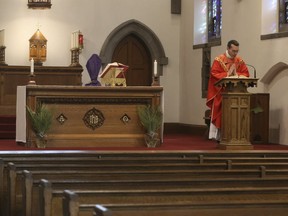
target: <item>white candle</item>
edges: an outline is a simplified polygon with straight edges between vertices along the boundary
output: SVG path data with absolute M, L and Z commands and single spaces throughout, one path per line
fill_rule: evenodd
M 73 48 L 73 32 L 71 35 L 71 39 L 70 46 L 72 50 Z
M 157 68 L 157 61 L 155 59 L 154 64 L 154 76 L 156 77 L 158 73 Z
M 73 47 L 71 48 L 75 49 L 76 47 L 75 36 L 75 32 L 73 32 Z
M 75 35 L 75 44 L 76 44 L 75 46 L 78 50 L 79 48 L 79 32 L 76 32 Z
M 30 75 L 34 75 L 34 60 L 32 57 L 31 62 Z
M 4 44 L 5 33 L 5 30 L 3 29 L 1 30 L 0 31 L 0 47 L 2 46 L 6 46 Z

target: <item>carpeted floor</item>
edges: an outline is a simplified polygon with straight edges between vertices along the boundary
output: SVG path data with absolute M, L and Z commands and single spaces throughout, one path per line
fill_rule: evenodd
M 164 140 L 162 145 L 158 147 L 153 149 L 144 147 L 143 148 L 121 147 L 115 147 L 105 148 L 101 147 L 97 148 L 58 148 L 47 148 L 47 150 L 90 150 L 88 149 L 95 150 L 217 150 L 217 143 L 212 140 L 208 140 L 203 136 L 198 136 L 186 134 L 170 134 L 168 135 L 164 135 Z M 44 149 L 28 148 L 16 144 L 15 140 L 0 140 L 0 151 L 3 150 L 42 150 Z M 288 146 L 284 145 L 270 144 L 254 144 L 254 150 L 288 150 Z

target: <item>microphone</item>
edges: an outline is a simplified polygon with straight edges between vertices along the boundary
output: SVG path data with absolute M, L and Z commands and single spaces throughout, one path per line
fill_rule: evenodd
M 245 65 L 250 67 L 253 68 L 254 78 L 256 78 L 256 68 L 252 65 L 244 63 L 247 64 Z

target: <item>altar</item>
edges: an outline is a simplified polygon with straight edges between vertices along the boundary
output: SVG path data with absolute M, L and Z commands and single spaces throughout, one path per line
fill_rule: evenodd
M 143 105 L 162 105 L 163 86 L 134 86 L 122 87 L 118 86 L 112 87 L 105 87 L 101 86 L 97 87 L 39 85 L 17 86 L 17 107 L 16 130 L 16 142 L 28 146 L 33 146 L 35 143 L 35 136 L 29 125 L 29 121 L 26 118 L 26 106 L 35 109 L 37 103 L 42 103 L 53 112 L 53 119 L 52 126 L 48 134 L 48 140 L 47 147 L 55 148 L 62 147 L 145 147 L 144 136 L 145 132 L 139 120 L 137 112 L 137 107 Z

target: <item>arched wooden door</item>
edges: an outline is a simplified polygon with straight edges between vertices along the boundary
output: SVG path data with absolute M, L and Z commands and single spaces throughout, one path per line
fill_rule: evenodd
M 126 80 L 127 86 L 150 86 L 152 82 L 152 62 L 150 53 L 145 45 L 139 38 L 134 35 L 129 35 L 119 42 L 119 43 L 115 49 L 112 58 L 112 62 L 117 62 L 122 63 L 129 66 L 126 76 Z

